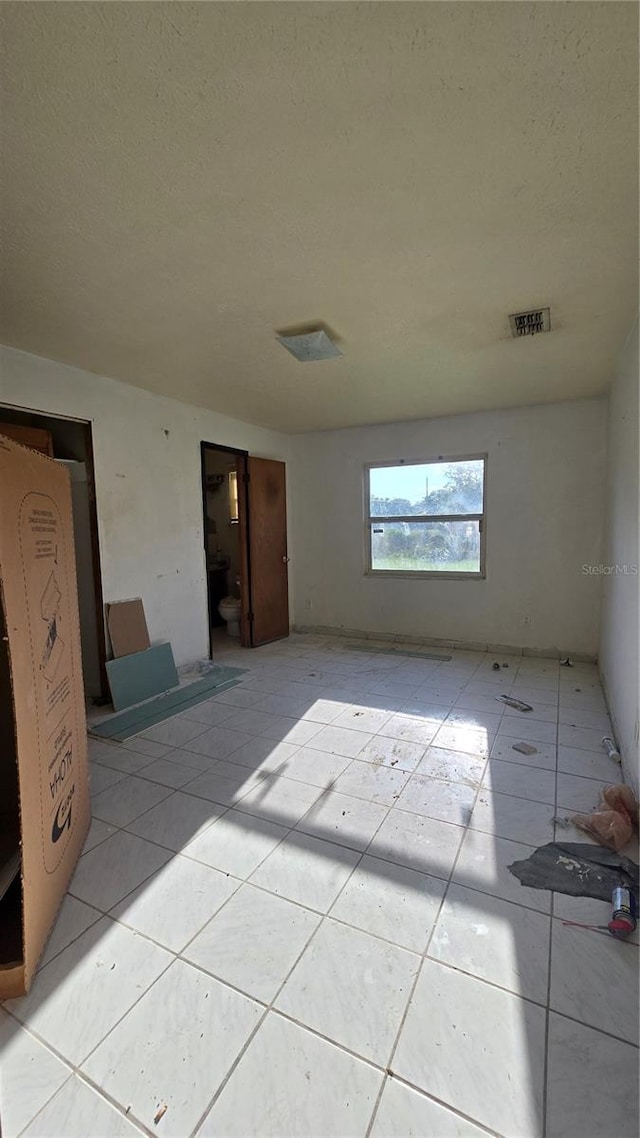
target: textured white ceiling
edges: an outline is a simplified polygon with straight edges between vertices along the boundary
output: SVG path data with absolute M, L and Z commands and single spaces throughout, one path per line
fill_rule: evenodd
M 4 241 L 1 339 L 13 345 L 251 421 L 292 431 L 403 419 L 593 395 L 606 389 L 619 345 L 637 306 L 637 5 L 632 3 L 95 3 L 51 4 L 3 3 Z M 276 341 L 274 332 L 319 320 L 338 336 L 344 357 L 321 363 L 298 364 Z M 553 333 L 521 341 L 510 339 L 507 313 L 550 304 Z

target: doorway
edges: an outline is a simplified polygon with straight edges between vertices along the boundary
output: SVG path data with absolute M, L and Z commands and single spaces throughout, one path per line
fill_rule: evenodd
M 106 651 L 98 535 L 91 424 L 87 421 L 67 419 L 0 405 L 0 432 L 20 443 L 47 455 L 66 467 L 70 474 L 83 675 L 86 698 L 101 702 L 107 697 L 108 689 L 105 664 Z
M 225 644 L 221 637 L 227 635 L 245 647 L 246 631 L 242 610 L 247 597 L 246 569 L 242 562 L 240 534 L 241 491 L 244 485 L 247 453 L 202 442 L 201 449 L 203 505 L 203 529 L 207 590 L 210 657 L 214 657 L 216 644 Z
M 216 656 L 228 646 L 254 647 L 289 636 L 288 563 L 286 525 L 286 483 L 284 462 L 251 457 L 247 452 L 202 441 L 201 450 L 204 549 L 206 572 L 210 657 Z

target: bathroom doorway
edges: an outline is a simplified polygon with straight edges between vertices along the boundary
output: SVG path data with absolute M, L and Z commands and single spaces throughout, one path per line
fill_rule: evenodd
M 250 457 L 247 452 L 202 441 L 201 456 L 203 507 L 203 531 L 207 589 L 210 656 L 218 655 L 223 646 L 254 647 L 289 635 L 288 582 L 288 560 L 286 538 L 286 487 L 284 462 Z
M 241 494 L 245 481 L 247 453 L 203 443 L 202 450 L 203 523 L 211 656 L 214 642 L 227 633 L 243 646 L 247 646 L 247 622 L 242 610 L 246 607 L 248 587 L 246 568 L 241 552 L 240 530 Z M 241 530 L 245 530 L 244 508 Z

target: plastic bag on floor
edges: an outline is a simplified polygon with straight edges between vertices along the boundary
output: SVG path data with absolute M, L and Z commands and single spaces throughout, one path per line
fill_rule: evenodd
M 527 859 L 510 864 L 507 869 L 524 885 L 530 888 L 551 890 L 575 897 L 587 897 L 610 902 L 613 889 L 619 886 L 629 889 L 637 896 L 639 887 L 639 867 L 634 861 L 622 854 L 588 843 L 553 842 L 538 848 Z
M 638 823 L 638 802 L 631 788 L 622 784 L 607 787 L 602 791 L 600 805 L 590 815 L 576 814 L 570 819 L 574 824 L 592 837 L 600 844 L 615 851 L 619 851 L 629 842 Z

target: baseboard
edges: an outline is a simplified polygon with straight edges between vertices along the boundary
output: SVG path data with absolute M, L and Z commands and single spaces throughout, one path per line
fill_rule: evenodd
M 633 788 L 637 798 L 640 794 L 640 774 L 638 762 L 638 754 L 630 755 L 623 741 L 622 732 L 618 726 L 616 714 L 608 692 L 606 676 L 600 667 L 599 674 L 608 714 L 612 725 L 614 739 L 619 749 L 623 779 L 625 783 Z
M 294 624 L 295 632 L 353 638 L 366 641 L 433 647 L 444 649 L 455 649 L 516 656 L 556 659 L 562 659 L 568 656 L 573 662 L 596 663 L 598 658 L 592 654 L 561 650 L 556 648 L 540 648 L 427 637 L 408 636 L 395 633 L 383 633 L 367 630 L 328 626 Z

